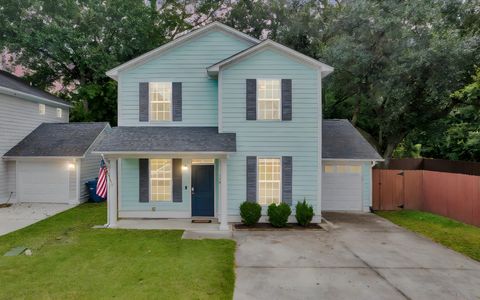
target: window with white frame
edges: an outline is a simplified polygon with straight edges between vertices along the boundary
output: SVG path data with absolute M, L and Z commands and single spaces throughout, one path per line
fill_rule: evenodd
M 62 118 L 63 112 L 64 111 L 60 108 L 57 108 L 56 110 L 56 114 L 57 118 Z
M 171 121 L 172 117 L 172 82 L 150 82 L 149 84 L 150 120 L 153 121 Z
M 359 165 L 345 165 L 341 164 L 343 165 L 325 165 L 324 168 L 324 172 L 327 173 L 343 173 L 356 174 L 360 174 L 361 172 L 361 166 Z
M 281 120 L 281 85 L 279 79 L 265 80 L 257 80 L 257 120 Z
M 269 205 L 273 203 L 277 204 L 281 202 L 281 158 L 258 158 L 258 203 L 261 205 Z
M 150 164 L 149 168 L 150 172 L 150 201 L 172 201 L 172 159 L 150 159 Z
M 41 115 L 45 115 L 45 110 L 46 112 L 45 105 L 46 104 L 41 104 L 40 102 L 39 107 L 39 114 Z

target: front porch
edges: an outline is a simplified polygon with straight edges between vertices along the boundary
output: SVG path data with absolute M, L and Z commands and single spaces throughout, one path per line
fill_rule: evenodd
M 109 168 L 108 197 L 108 226 L 117 228 L 156 229 L 178 229 L 198 231 L 231 231 L 228 221 L 227 166 L 227 154 L 210 155 L 205 153 L 193 154 L 178 153 L 174 154 L 141 155 L 116 157 L 109 155 L 107 159 Z M 163 174 L 164 178 L 158 179 L 156 174 Z M 195 223 L 191 221 L 203 221 L 209 223 Z

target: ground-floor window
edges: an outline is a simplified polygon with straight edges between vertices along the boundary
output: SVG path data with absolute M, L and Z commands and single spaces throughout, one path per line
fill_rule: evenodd
M 277 204 L 281 202 L 281 158 L 258 158 L 258 203 L 261 205 L 269 205 L 273 203 L 277 203 Z
M 172 159 L 150 159 L 150 197 L 150 201 L 172 201 Z

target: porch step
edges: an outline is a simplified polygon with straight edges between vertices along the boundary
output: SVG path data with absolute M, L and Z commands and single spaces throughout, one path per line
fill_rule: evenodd
M 194 223 L 204 223 L 202 224 L 208 223 L 212 223 L 212 220 L 210 219 L 192 219 L 191 222 Z

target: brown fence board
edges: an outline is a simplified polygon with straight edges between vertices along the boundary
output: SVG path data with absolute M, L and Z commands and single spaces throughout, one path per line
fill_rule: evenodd
M 421 210 L 441 215 L 467 223 L 480 226 L 480 176 L 476 176 L 432 171 L 414 170 L 391 170 L 375 169 L 372 176 L 373 182 L 373 208 L 379 210 L 397 210 L 402 208 Z

